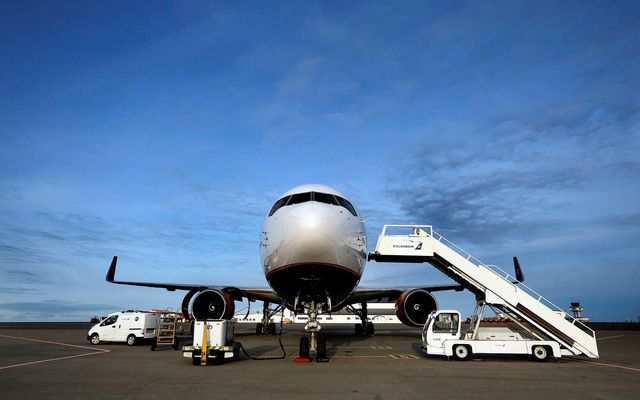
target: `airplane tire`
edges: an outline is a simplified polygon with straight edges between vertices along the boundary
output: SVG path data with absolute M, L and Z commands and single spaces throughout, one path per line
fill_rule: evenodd
M 453 355 L 455 359 L 459 361 L 463 361 L 468 360 L 471 356 L 472 352 L 468 346 L 462 345 L 458 344 L 460 345 L 455 345 L 453 348 Z
M 355 324 L 355 330 L 354 328 L 355 336 L 361 336 L 363 332 L 363 328 L 362 324 Z
M 532 354 L 533 358 L 537 361 L 543 362 L 547 360 L 549 358 L 550 354 L 549 350 L 546 346 L 537 345 L 532 348 Z
M 326 362 L 328 361 L 327 357 L 326 344 L 326 339 L 324 335 L 318 335 L 317 339 L 317 343 L 316 360 L 319 362 Z
M 270 335 L 275 335 L 276 333 L 276 324 L 274 323 L 269 323 L 268 327 L 268 331 Z
M 375 334 L 375 328 L 373 323 L 372 322 L 368 322 L 366 326 L 366 335 L 370 336 L 374 336 Z
M 310 342 L 309 337 L 305 336 L 300 339 L 299 357 L 308 359 L 310 355 Z
M 262 323 L 258 323 L 256 326 L 256 335 L 262 335 L 264 332 L 264 325 Z

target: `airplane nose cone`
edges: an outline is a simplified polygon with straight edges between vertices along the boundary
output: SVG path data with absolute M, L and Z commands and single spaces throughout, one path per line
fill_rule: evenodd
M 332 253 L 338 239 L 335 225 L 332 221 L 336 213 L 321 205 L 305 204 L 301 204 L 289 214 L 285 231 L 285 242 L 291 246 L 292 252 L 301 258 L 308 257 L 317 257 L 323 254 Z
M 320 214 L 314 210 L 311 210 L 305 213 L 296 213 L 291 216 L 295 223 L 295 227 L 297 231 L 304 232 L 308 234 L 313 233 L 321 229 L 322 225 L 322 218 Z

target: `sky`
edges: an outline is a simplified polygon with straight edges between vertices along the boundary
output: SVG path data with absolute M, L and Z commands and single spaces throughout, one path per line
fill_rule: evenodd
M 371 251 L 383 224 L 427 224 L 486 263 L 512 271 L 511 256 L 519 256 L 528 285 L 565 310 L 571 301 L 581 301 L 586 315 L 597 321 L 638 320 L 640 310 L 640 5 L 635 1 L 449 2 L 313 2 L 138 1 L 108 2 L 27 1 L 6 3 L 0 18 L 0 321 L 82 321 L 120 309 L 178 308 L 184 293 L 106 284 L 104 277 L 112 256 L 119 255 L 118 279 L 256 287 L 266 287 L 259 258 L 259 234 L 263 218 L 279 195 L 300 183 L 325 183 L 348 195 L 365 218 Z M 407 287 L 451 282 L 431 266 L 368 263 L 361 287 Z M 440 307 L 472 312 L 475 299 L 469 292 L 437 294 Z

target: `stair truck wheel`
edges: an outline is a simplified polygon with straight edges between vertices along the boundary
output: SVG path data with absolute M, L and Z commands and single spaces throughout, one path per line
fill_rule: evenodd
M 308 359 L 310 355 L 310 342 L 309 337 L 303 336 L 300 340 L 299 357 Z
M 532 355 L 535 360 L 541 362 L 545 361 L 549 358 L 550 354 L 549 349 L 546 347 L 541 345 L 537 345 L 532 348 Z
M 471 351 L 469 347 L 465 345 L 460 344 L 453 346 L 453 355 L 455 359 L 461 361 L 468 360 L 471 356 Z

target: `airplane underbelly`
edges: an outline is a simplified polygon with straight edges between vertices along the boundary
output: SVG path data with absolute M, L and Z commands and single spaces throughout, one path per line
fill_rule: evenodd
M 282 297 L 293 303 L 296 298 L 310 300 L 324 301 L 327 296 L 331 298 L 331 302 L 334 306 L 344 301 L 357 285 L 363 273 L 365 260 L 361 253 L 350 247 L 344 245 L 340 246 L 330 239 L 322 240 L 301 237 L 286 243 L 280 244 L 267 258 L 265 264 L 265 273 L 271 287 Z

